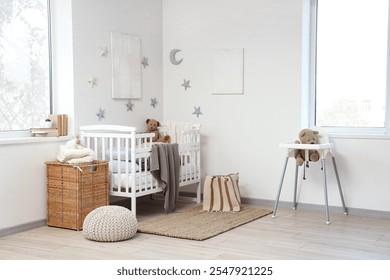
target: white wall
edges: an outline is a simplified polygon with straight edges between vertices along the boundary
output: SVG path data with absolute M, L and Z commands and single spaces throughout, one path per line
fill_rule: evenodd
M 52 86 L 54 95 L 53 110 L 59 114 L 67 114 L 69 119 L 68 127 L 71 134 L 74 130 L 74 107 L 75 102 L 74 93 L 74 82 L 73 41 L 72 18 L 72 0 L 65 0 L 61 1 L 55 0 L 51 2 L 51 15 L 52 19 L 51 24 L 52 34 L 51 38 L 52 44 Z
M 46 142 L 44 143 L 5 145 L 0 145 L 0 153 L 1 157 L 0 170 L 0 230 L 46 219 L 46 184 L 45 161 L 54 160 L 55 156 L 58 152 L 59 142 Z
M 274 200 L 285 153 L 277 147 L 280 142 L 293 141 L 301 127 L 301 34 L 302 0 L 164 0 L 164 7 L 161 0 L 114 0 L 110 1 L 96 0 L 73 1 L 69 0 L 53 0 L 53 6 L 57 20 L 53 27 L 61 36 L 54 37 L 56 66 L 54 91 L 59 94 L 55 106 L 62 113 L 68 113 L 75 128 L 84 124 L 117 124 L 134 125 L 142 129 L 146 118 L 169 119 L 198 122 L 202 124 L 202 155 L 203 175 L 240 172 L 242 196 L 268 200 Z M 0 171 L 0 230 L 46 219 L 46 179 L 44 162 L 55 158 L 60 142 L 30 144 L 0 145 L 0 152 L 2 161 Z M 390 211 L 388 180 L 390 140 L 382 139 L 341 139 L 334 139 L 336 148 L 339 171 L 344 190 L 346 202 L 349 207 L 386 211 Z M 133 112 L 125 110 L 127 101 L 111 100 L 109 58 L 100 58 L 100 47 L 109 44 L 109 34 L 112 30 L 135 34 L 141 37 L 142 55 L 149 57 L 149 67 L 142 70 L 143 98 L 132 101 L 135 105 Z M 245 52 L 244 95 L 218 96 L 211 94 L 211 50 L 220 48 L 243 48 Z M 320 170 L 313 165 L 307 172 L 308 181 L 301 183 L 300 202 L 323 204 L 322 180 Z M 281 200 L 291 201 L 294 165 L 290 163 Z M 330 174 L 329 185 L 329 204 L 340 205 L 332 171 L 328 168 Z M 183 63 L 177 66 L 169 64 L 169 51 L 174 48 L 182 49 L 177 58 L 184 58 Z M 106 118 L 99 122 L 95 114 L 100 106 L 106 110 Z M 97 87 L 90 89 L 88 82 L 89 74 L 97 75 Z M 203 114 L 198 118 L 192 114 L 195 106 L 200 106 Z M 181 85 L 184 79 L 189 79 L 191 87 L 185 91 Z M 156 98 L 159 103 L 155 110 L 150 105 L 150 98 Z
M 163 115 L 162 34 L 162 0 L 109 0 L 85 0 L 81 1 L 63 0 L 52 0 L 53 30 L 53 49 L 54 107 L 57 113 L 65 113 L 69 115 L 70 136 L 78 132 L 79 125 L 94 124 L 116 124 L 136 126 L 140 131 L 146 130 L 146 118 L 155 118 L 161 120 Z M 19 226 L 46 219 L 46 175 L 44 161 L 55 160 L 61 142 L 0 145 L 1 164 L 0 173 L 0 233 Z M 134 101 L 133 111 L 127 111 L 127 100 L 112 100 L 111 95 L 110 56 L 104 58 L 100 56 L 101 47 L 105 46 L 110 47 L 110 31 L 127 33 L 140 36 L 142 55 L 149 58 L 149 66 L 142 70 L 142 98 Z M 91 89 L 88 83 L 90 73 L 97 77 L 97 86 Z M 105 118 L 99 121 L 96 114 L 100 107 L 106 110 Z M 157 98 L 158 103 L 155 109 L 150 106 L 150 98 Z
M 283 165 L 285 152 L 277 147 L 280 142 L 296 141 L 301 125 L 301 101 L 302 89 L 301 80 L 302 16 L 303 0 L 164 0 L 164 118 L 197 121 L 202 124 L 203 141 L 202 152 L 203 174 L 220 174 L 239 171 L 242 196 L 274 201 Z M 346 202 L 348 207 L 385 211 L 390 211 L 390 193 L 387 170 L 389 170 L 390 160 L 387 152 L 390 148 L 390 141 L 381 139 L 334 139 L 337 155 L 338 168 Z M 241 48 L 245 49 L 244 68 L 244 95 L 228 96 L 211 95 L 211 50 L 224 48 Z M 307 172 L 307 180 L 303 182 L 300 175 L 300 184 L 299 201 L 307 203 L 323 205 L 323 190 L 320 166 L 313 165 Z M 292 202 L 294 172 L 295 168 L 294 161 L 290 160 L 281 200 Z M 341 206 L 331 164 L 328 168 L 329 180 L 329 205 Z M 183 62 L 177 66 L 172 65 L 168 58 L 170 50 L 175 48 L 182 49 L 177 58 L 184 58 Z M 191 88 L 186 91 L 180 85 L 184 78 L 190 80 Z M 201 106 L 202 115 L 198 119 L 192 114 L 195 106 Z
M 81 125 L 92 124 L 114 124 L 135 126 L 142 131 L 146 129 L 145 119 L 154 118 L 161 120 L 163 115 L 162 58 L 162 0 L 150 0 L 146 1 L 138 0 L 113 0 L 109 1 L 103 0 L 84 0 L 82 1 L 72 1 L 73 35 L 73 45 L 75 118 L 75 130 Z M 141 57 L 146 56 L 150 64 L 146 68 L 142 67 L 142 98 L 131 100 L 134 105 L 133 111 L 127 111 L 126 105 L 129 100 L 111 99 L 110 32 L 120 32 L 139 36 L 141 40 Z M 105 118 L 99 121 L 96 114 L 100 107 L 105 110 Z M 96 78 L 96 87 L 91 88 L 88 82 L 90 74 Z M 104 46 L 108 47 L 109 52 L 107 57 L 100 57 L 101 50 Z M 158 103 L 155 109 L 150 105 L 150 98 L 157 98 Z
M 0 211 L 1 215 L 0 222 L 0 233 L 28 224 L 38 222 L 46 219 L 46 161 L 55 160 L 57 154 L 59 150 L 59 145 L 64 143 L 65 141 L 44 142 L 34 143 L 0 144 L 0 153 L 1 157 L 0 172 Z M 67 113 L 70 118 L 70 131 L 73 131 L 73 115 L 74 101 L 73 94 L 72 27 L 71 0 L 62 0 L 60 1 L 52 1 L 52 13 L 54 20 L 52 24 L 53 33 L 56 34 L 52 37 L 53 43 L 53 90 L 55 94 L 54 103 L 54 111 L 60 113 Z

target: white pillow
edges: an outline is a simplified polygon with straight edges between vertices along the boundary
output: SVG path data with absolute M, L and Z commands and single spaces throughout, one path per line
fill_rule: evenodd
M 120 161 L 125 161 L 126 159 L 126 149 L 124 148 L 120 148 L 119 154 L 117 148 L 113 148 L 112 151 L 112 159 L 117 160 L 118 160 L 120 155 Z M 110 159 L 110 152 L 108 149 L 105 153 L 105 157 L 106 159 Z M 129 149 L 127 149 L 128 158 L 129 162 L 131 159 L 131 150 Z
M 129 174 L 131 171 L 131 164 L 130 160 L 129 162 L 124 161 L 112 160 L 110 163 L 110 164 L 112 167 L 111 169 L 113 173 L 118 173 L 118 169 L 120 168 L 121 173 L 126 173 L 126 164 L 128 165 L 128 169 L 127 167 Z M 139 166 L 136 162 L 135 164 L 135 168 L 137 172 L 139 170 Z

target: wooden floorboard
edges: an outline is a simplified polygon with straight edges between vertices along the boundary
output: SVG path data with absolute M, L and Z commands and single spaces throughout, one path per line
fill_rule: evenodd
M 138 233 L 132 239 L 113 243 L 91 241 L 84 238 L 81 231 L 77 231 L 44 226 L 26 231 L 6 236 L 0 238 L 0 260 L 112 260 L 117 259 L 152 260 L 170 260 L 174 259 L 193 260 L 294 260 L 390 260 L 390 220 L 381 218 L 370 218 L 330 212 L 332 224 L 325 225 L 325 217 L 322 211 L 302 209 L 298 210 L 279 208 L 276 219 L 269 215 L 204 241 L 195 241 Z M 162 201 L 146 199 L 141 201 L 137 211 L 137 220 L 143 221 L 163 214 Z M 193 203 L 179 203 L 177 208 L 193 207 Z

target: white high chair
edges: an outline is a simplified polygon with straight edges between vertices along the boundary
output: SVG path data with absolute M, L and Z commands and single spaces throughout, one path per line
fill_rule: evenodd
M 295 149 L 305 150 L 305 158 L 308 159 L 310 150 L 314 150 L 318 151 L 320 157 L 319 162 L 321 162 L 321 168 L 323 172 L 324 194 L 325 202 L 326 220 L 326 224 L 330 224 L 329 211 L 328 201 L 327 184 L 326 158 L 329 154 L 331 156 L 337 182 L 341 200 L 342 206 L 344 210 L 344 214 L 348 214 L 344 199 L 337 168 L 335 157 L 332 151 L 333 143 L 330 143 L 327 135 L 326 131 L 319 127 L 314 127 L 313 130 L 319 131 L 318 140 L 319 144 L 306 144 L 284 143 L 280 144 L 279 147 L 287 149 L 287 153 L 283 170 L 276 198 L 272 217 L 275 218 L 285 175 L 287 167 L 288 161 L 290 157 L 294 158 L 294 153 Z M 293 209 L 296 209 L 297 203 L 297 189 L 298 173 L 299 165 L 296 166 L 295 175 L 294 195 L 293 200 Z M 305 162 L 302 166 L 305 168 Z

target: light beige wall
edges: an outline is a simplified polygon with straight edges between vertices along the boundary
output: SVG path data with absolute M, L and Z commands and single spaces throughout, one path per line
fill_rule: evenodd
M 146 128 L 145 119 L 150 118 L 162 119 L 163 112 L 162 57 L 162 0 L 131 0 L 125 1 L 85 0 L 81 1 L 63 0 L 52 0 L 53 30 L 53 43 L 54 107 L 57 113 L 65 113 L 69 115 L 70 136 L 78 132 L 79 125 L 94 124 L 111 124 L 135 126 L 142 131 Z M 0 232 L 10 228 L 46 219 L 46 181 L 45 160 L 55 160 L 61 142 L 51 142 L 49 143 L 30 143 L 10 145 L 0 145 L 1 164 L 0 173 Z M 128 33 L 140 36 L 142 55 L 149 58 L 149 66 L 142 70 L 142 99 L 133 100 L 134 106 L 133 111 L 127 111 L 126 104 L 129 100 L 112 100 L 111 95 L 110 57 L 104 58 L 100 56 L 101 46 L 110 46 L 110 31 Z M 97 76 L 97 87 L 91 89 L 88 83 L 89 74 Z M 104 119 L 98 121 L 96 114 L 100 106 L 107 111 Z M 158 104 L 155 109 L 150 106 L 150 98 L 157 98 Z
M 301 117 L 303 108 L 302 91 L 307 86 L 301 84 L 302 78 L 302 11 L 307 1 L 295 0 L 164 0 L 164 118 L 201 122 L 203 137 L 202 150 L 202 167 L 203 175 L 239 172 L 242 196 L 252 198 L 271 200 L 275 199 L 283 165 L 285 152 L 277 147 L 280 142 L 295 141 L 302 124 Z M 349 139 L 333 139 L 336 147 L 338 166 L 346 202 L 348 207 L 386 211 L 390 211 L 388 174 L 390 160 L 386 151 L 390 151 L 390 141 L 386 139 Z M 218 96 L 211 94 L 212 73 L 212 49 L 241 48 L 245 49 L 244 68 L 244 95 Z M 304 181 L 299 175 L 299 201 L 309 203 L 323 205 L 324 201 L 322 173 L 319 166 L 313 164 L 306 172 L 308 180 Z M 292 201 L 295 164 L 291 159 L 285 179 L 281 200 Z M 331 165 L 329 165 L 329 205 L 341 206 Z M 183 62 L 176 67 L 169 62 L 169 53 L 173 48 L 182 49 L 177 58 L 183 58 Z M 198 119 L 192 114 L 195 106 L 201 106 L 202 115 Z M 191 88 L 186 91 L 180 86 L 184 78 L 190 81 Z
M 73 1 L 72 5 L 73 31 L 73 52 L 74 74 L 75 125 L 76 131 L 80 125 L 95 124 L 111 124 L 135 126 L 142 131 L 146 129 L 145 119 L 154 118 L 161 120 L 163 115 L 163 108 L 162 41 L 162 0 L 130 0 L 126 1 L 118 0 L 84 0 L 82 1 Z M 128 111 L 126 105 L 129 100 L 111 99 L 111 70 L 110 47 L 110 32 L 117 32 L 139 36 L 141 41 L 141 57 L 147 57 L 149 64 L 146 68 L 141 67 L 142 92 L 142 98 L 131 100 L 134 105 L 133 111 Z M 105 118 L 99 121 L 96 114 L 100 107 L 105 110 Z M 96 86 L 92 88 L 88 82 L 90 74 L 96 78 Z M 109 51 L 107 57 L 100 56 L 101 50 L 105 45 Z M 155 109 L 151 105 L 150 98 L 157 98 L 158 103 Z
M 263 199 L 273 199 L 277 180 L 281 165 L 281 153 L 277 144 L 287 139 L 300 128 L 300 88 L 301 32 L 301 1 L 271 0 L 230 0 L 194 1 L 165 0 L 164 8 L 164 118 L 201 122 L 203 135 L 202 152 L 203 174 L 221 174 L 239 171 L 242 196 Z M 244 48 L 244 95 L 213 95 L 211 90 L 212 78 L 212 50 L 228 48 Z M 168 58 L 170 50 L 175 48 L 183 50 L 177 55 L 184 60 L 179 66 L 171 65 Z M 190 80 L 191 88 L 186 91 L 180 85 L 184 78 Z M 198 118 L 192 114 L 195 106 L 200 106 L 203 114 Z

